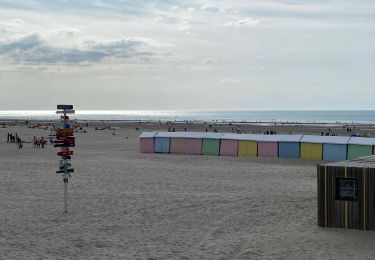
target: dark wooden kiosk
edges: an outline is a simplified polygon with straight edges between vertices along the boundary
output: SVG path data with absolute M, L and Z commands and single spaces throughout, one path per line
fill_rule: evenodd
M 355 160 L 336 162 L 320 165 L 318 165 L 318 217 L 318 225 L 322 227 L 348 228 L 352 229 L 371 230 L 375 230 L 375 156 L 367 156 Z

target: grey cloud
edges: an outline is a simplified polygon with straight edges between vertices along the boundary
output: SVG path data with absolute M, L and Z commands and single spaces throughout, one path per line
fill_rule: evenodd
M 141 40 L 135 39 L 117 39 L 119 40 L 114 40 L 102 42 L 91 41 L 89 42 L 85 42 L 89 49 L 106 53 L 109 56 L 128 57 L 132 55 L 137 56 L 141 56 L 146 53 L 136 51 L 136 48 L 145 45 L 145 42 Z
M 0 45 L 0 53 L 4 53 L 17 50 L 28 50 L 39 46 L 43 44 L 43 42 L 38 34 L 32 34 L 30 35 L 22 38 L 12 42 L 5 44 Z
M 142 61 L 147 61 L 149 57 L 154 55 L 153 51 L 148 51 L 147 48 L 139 49 L 140 46 L 148 47 L 147 43 L 139 39 L 122 39 L 107 41 L 87 41 L 83 43 L 84 48 L 63 48 L 51 46 L 38 34 L 33 34 L 8 43 L 0 43 L 0 55 L 7 57 L 14 63 L 20 63 L 24 62 L 42 64 L 53 64 L 57 63 L 78 64 L 88 62 L 99 62 L 106 58 L 116 58 L 120 59 L 129 58 L 137 58 Z
M 34 49 L 30 52 L 25 55 L 18 57 L 18 61 L 22 61 L 25 58 L 26 61 L 38 63 L 47 63 L 51 64 L 56 63 L 60 63 L 77 64 L 83 62 L 97 62 L 103 59 L 106 55 L 105 53 L 98 51 L 71 49 L 57 48 L 46 46 L 41 46 Z

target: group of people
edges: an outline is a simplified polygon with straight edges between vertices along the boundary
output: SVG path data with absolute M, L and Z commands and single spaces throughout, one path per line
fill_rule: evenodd
M 22 149 L 24 141 L 19 137 L 17 133 L 13 134 L 9 133 L 7 135 L 7 143 L 15 143 L 17 144 L 19 149 Z M 44 148 L 47 141 L 43 138 L 45 137 L 37 138 L 34 136 L 32 141 L 34 148 Z
M 48 142 L 44 139 L 43 135 L 41 138 L 36 138 L 36 136 L 34 136 L 33 139 L 33 147 L 36 148 L 44 148 L 46 143 Z
M 19 149 L 23 148 L 23 142 L 21 138 L 19 137 L 17 133 L 13 134 L 9 133 L 7 135 L 7 143 L 17 143 Z

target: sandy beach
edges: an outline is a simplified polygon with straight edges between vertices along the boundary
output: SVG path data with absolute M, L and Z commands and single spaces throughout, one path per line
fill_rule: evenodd
M 43 149 L 35 149 L 31 143 L 25 143 L 21 150 L 14 144 L 6 144 L 6 133 L 17 133 L 23 140 L 30 141 L 34 135 L 47 137 L 50 131 L 36 128 L 29 128 L 23 124 L 0 128 L 0 172 L 1 176 L 0 227 L 0 259 L 256 259 L 375 259 L 374 241 L 375 232 L 317 227 L 316 162 L 285 159 L 279 159 L 149 154 L 139 154 L 139 134 L 144 130 L 165 130 L 173 126 L 179 131 L 186 127 L 190 130 L 214 129 L 223 132 L 238 127 L 247 132 L 265 131 L 271 129 L 280 133 L 304 133 L 319 134 L 329 130 L 342 135 L 347 133 L 343 126 L 248 126 L 218 125 L 209 127 L 205 125 L 169 125 L 154 123 L 90 123 L 86 133 L 76 133 L 77 146 L 74 150 L 73 165 L 76 170 L 69 182 L 69 213 L 63 214 L 63 178 L 55 173 L 58 165 L 57 149 L 50 145 Z M 114 135 L 108 130 L 94 130 L 96 126 L 121 125 L 121 130 Z M 375 134 L 373 126 L 361 126 L 358 132 Z

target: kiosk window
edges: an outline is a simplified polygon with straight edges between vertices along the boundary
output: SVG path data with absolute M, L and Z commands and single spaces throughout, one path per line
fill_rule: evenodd
M 337 177 L 336 186 L 336 199 L 339 200 L 358 200 L 358 179 L 338 178 Z

